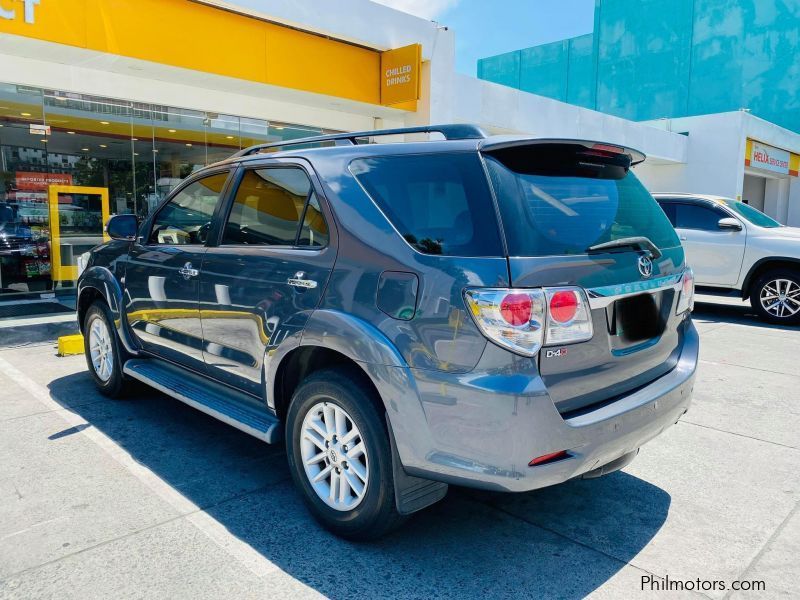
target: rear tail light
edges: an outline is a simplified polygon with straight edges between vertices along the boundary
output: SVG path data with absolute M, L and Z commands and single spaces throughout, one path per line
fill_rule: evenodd
M 466 302 L 475 322 L 485 336 L 494 342 L 516 353 L 533 357 L 543 345 L 574 343 L 591 339 L 593 332 L 589 307 L 585 293 L 581 288 L 565 287 L 563 288 L 521 289 L 491 288 L 467 290 L 465 294 Z
M 694 305 L 694 277 L 692 269 L 687 267 L 683 274 L 681 291 L 680 291 L 676 310 L 676 314 L 679 315 L 686 312 L 692 312 Z
M 523 290 L 499 289 L 472 289 L 466 291 L 465 295 L 468 307 L 476 323 L 486 337 L 498 344 L 514 352 L 527 356 L 534 356 L 544 343 L 545 295 L 541 289 Z
M 545 292 L 549 309 L 545 344 L 566 344 L 584 341 L 591 339 L 593 335 L 593 329 L 588 302 L 584 291 L 580 288 L 545 288 Z
M 550 295 L 548 304 L 550 309 L 550 314 L 553 320 L 561 324 L 570 322 L 576 315 L 579 303 L 577 295 L 573 290 L 562 290 L 554 292 Z
M 612 145 L 600 143 L 596 143 L 591 146 L 592 149 L 606 152 L 614 154 L 620 154 L 624 153 L 624 148 Z
M 506 322 L 513 326 L 522 326 L 530 322 L 532 314 L 533 302 L 531 298 L 528 294 L 512 294 L 507 295 L 501 300 L 500 307 L 500 311 L 501 315 Z

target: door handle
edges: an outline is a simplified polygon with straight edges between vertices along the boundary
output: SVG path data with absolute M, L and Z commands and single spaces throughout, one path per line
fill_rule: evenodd
M 188 261 L 182 268 L 177 271 L 183 278 L 187 280 L 192 277 L 195 277 L 199 275 L 199 270 L 192 268 L 192 264 Z
M 307 289 L 312 289 L 316 288 L 318 284 L 317 281 L 305 279 L 305 273 L 301 271 L 296 273 L 295 275 L 287 280 L 288 285 L 298 288 Z
M 686 236 L 679 236 L 679 240 L 681 241 L 685 241 L 687 240 Z

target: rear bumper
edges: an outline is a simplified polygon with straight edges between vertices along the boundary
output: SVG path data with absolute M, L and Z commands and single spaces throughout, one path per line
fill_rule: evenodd
M 410 383 L 418 398 L 412 400 L 406 387 L 402 403 L 418 401 L 420 406 L 401 410 L 396 402 L 386 405 L 405 471 L 416 476 L 472 487 L 521 492 L 556 484 L 592 472 L 632 452 L 679 420 L 689 407 L 698 358 L 699 342 L 696 330 L 690 321 L 685 323 L 683 348 L 676 368 L 650 384 L 612 403 L 565 420 L 557 410 L 538 374 L 535 361 L 516 356 L 489 344 L 480 362 L 472 372 L 460 375 L 424 370 L 405 369 L 412 379 Z M 534 467 L 527 466 L 532 458 L 567 449 L 569 458 Z

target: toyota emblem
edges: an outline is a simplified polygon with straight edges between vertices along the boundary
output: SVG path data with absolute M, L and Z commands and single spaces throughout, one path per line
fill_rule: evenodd
M 641 274 L 645 278 L 649 278 L 652 274 L 653 269 L 653 265 L 652 261 L 650 257 L 646 255 L 643 255 L 638 258 L 638 269 Z

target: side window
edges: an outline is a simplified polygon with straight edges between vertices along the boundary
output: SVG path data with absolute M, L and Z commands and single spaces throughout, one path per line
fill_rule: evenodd
M 718 222 L 721 218 L 727 216 L 723 211 L 699 205 L 689 204 L 676 204 L 676 222 L 675 227 L 679 228 L 709 231 L 719 231 Z
M 669 202 L 659 201 L 660 206 L 666 215 L 673 227 L 676 227 L 676 204 Z
M 252 169 L 246 171 L 237 190 L 223 236 L 223 244 L 237 244 L 282 246 L 307 245 L 321 246 L 327 242 L 327 227 L 321 213 L 310 182 L 304 171 L 298 168 L 274 168 Z M 301 239 L 297 242 L 301 219 L 303 223 Z
M 303 246 L 322 247 L 328 244 L 328 228 L 317 199 L 316 195 L 312 192 L 307 205 L 302 227 L 298 241 L 298 245 Z
M 205 177 L 187 186 L 171 199 L 156 215 L 149 240 L 149 244 L 167 245 L 204 244 L 211 226 L 211 222 L 223 188 L 228 176 L 228 171 Z
M 407 242 L 419 252 L 428 254 L 466 256 L 499 256 L 503 254 L 491 193 L 477 154 L 453 154 L 443 154 L 391 156 L 353 160 L 350 170 L 369 195 Z

